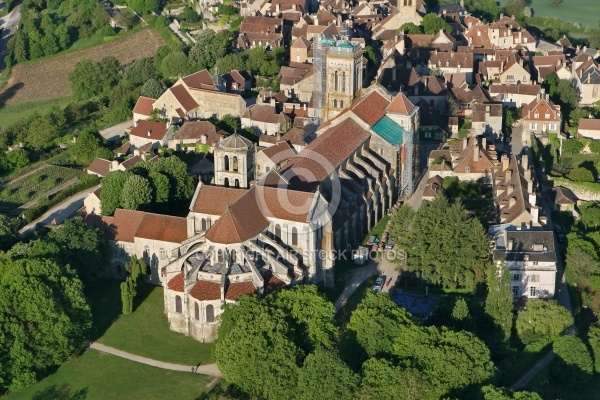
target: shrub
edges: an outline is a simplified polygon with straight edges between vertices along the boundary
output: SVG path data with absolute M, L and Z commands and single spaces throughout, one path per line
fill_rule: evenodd
M 570 171 L 567 176 L 570 180 L 577 182 L 594 182 L 594 178 L 593 173 L 589 170 L 583 167 L 577 167 Z

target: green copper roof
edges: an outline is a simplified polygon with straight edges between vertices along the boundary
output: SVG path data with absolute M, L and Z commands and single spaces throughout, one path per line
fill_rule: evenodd
M 371 129 L 379 135 L 384 139 L 394 146 L 402 143 L 404 130 L 403 127 L 398 124 L 393 120 L 387 116 L 383 116 Z

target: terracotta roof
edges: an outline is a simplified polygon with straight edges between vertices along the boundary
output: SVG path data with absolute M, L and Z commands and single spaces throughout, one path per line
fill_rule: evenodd
M 189 111 L 198 107 L 199 106 L 184 86 L 180 84 L 173 87 L 169 89 L 184 109 L 185 111 Z
M 199 191 L 195 201 L 191 208 L 191 212 L 201 213 L 211 215 L 221 215 L 224 213 L 227 206 L 233 203 L 247 191 L 246 189 L 230 188 L 220 186 L 202 185 Z
M 256 289 L 252 281 L 246 281 L 244 282 L 238 282 L 230 283 L 226 291 L 225 297 L 227 300 L 236 301 L 240 296 L 245 295 L 250 295 L 255 293 Z
M 555 204 L 560 204 L 573 205 L 577 204 L 578 197 L 569 189 L 565 187 L 559 186 L 552 189 L 554 193 L 554 200 Z
M 401 91 L 385 109 L 388 112 L 404 114 L 408 115 L 413 111 L 415 107 L 405 95 Z
M 187 218 L 148 213 L 144 213 L 142 221 L 135 234 L 136 237 L 174 243 L 180 243 L 187 239 Z
M 130 136 L 134 136 L 144 138 L 155 140 L 162 140 L 166 134 L 168 130 L 165 123 L 142 120 L 139 120 L 134 128 L 132 128 L 130 132 Z
M 329 128 L 315 139 L 298 154 L 291 159 L 286 166 L 285 171 L 290 171 L 293 175 L 290 179 L 291 185 L 296 185 L 300 188 L 311 190 L 328 176 L 336 169 L 360 146 L 370 138 L 370 132 L 364 129 L 351 118 L 349 118 L 335 126 Z M 322 164 L 326 160 L 327 164 Z
M 259 197 L 259 206 L 261 211 L 264 216 L 290 221 L 303 222 L 307 222 L 311 211 L 315 196 L 313 192 L 306 192 L 293 190 L 286 188 L 258 185 L 255 189 Z
M 198 280 L 191 289 L 189 293 L 192 297 L 200 301 L 221 300 L 221 291 L 220 284 L 216 282 L 209 281 L 203 280 Z
M 171 279 L 169 281 L 167 287 L 171 290 L 179 292 L 184 292 L 184 273 L 180 272 Z
M 153 105 L 156 100 L 157 99 L 152 99 L 147 97 L 141 96 L 140 96 L 137 101 L 133 109 L 133 113 L 139 114 L 147 116 L 150 116 L 153 109 Z
M 175 136 L 175 140 L 180 140 L 191 139 L 200 140 L 203 134 L 205 134 L 211 137 L 216 135 L 216 129 L 215 125 L 208 121 L 191 121 L 184 123 Z M 213 142 L 207 140 L 207 144 Z
M 186 76 L 182 78 L 183 82 L 190 88 L 202 89 L 213 90 L 213 79 L 211 75 L 208 70 L 204 69 L 193 74 Z
M 493 84 L 489 86 L 489 90 L 490 94 L 505 93 L 514 94 L 537 95 L 541 90 L 541 86 L 536 84 L 534 85 L 528 84 L 506 85 L 497 84 Z
M 108 160 L 100 158 L 96 158 L 87 168 L 87 171 L 94 173 L 103 177 L 104 177 L 110 172 L 111 168 L 112 162 Z
M 543 98 L 537 98 L 529 104 L 523 106 L 523 120 L 530 121 L 556 121 L 560 123 L 561 119 L 560 112 L 560 108 L 553 103 L 553 102 L 542 97 Z M 536 113 L 538 113 L 539 118 L 535 118 Z M 549 114 L 549 118 L 546 118 L 546 114 Z
M 600 119 L 588 118 L 581 118 L 579 121 L 579 130 L 583 129 L 596 130 L 600 130 Z
M 356 104 L 352 106 L 352 111 L 371 126 L 378 122 L 385 114 L 385 109 L 391 103 L 377 91 L 372 91 L 371 93 L 359 100 Z
M 262 275 L 264 280 L 264 289 L 265 295 L 282 289 L 286 286 L 285 282 L 276 277 L 271 271 L 267 271 Z
M 125 143 L 120 147 L 114 150 L 114 153 L 117 154 L 127 155 L 129 152 L 131 148 L 131 144 L 129 141 Z
M 301 36 L 292 44 L 291 48 L 305 48 L 307 49 L 311 47 L 311 43 L 303 36 Z
M 134 156 L 124 161 L 121 164 L 126 170 L 132 168 L 139 163 L 145 162 L 142 158 L 141 156 L 137 155 Z
M 259 151 L 261 153 L 277 164 L 280 164 L 292 157 L 296 154 L 296 152 L 291 144 L 287 141 L 282 141 L 282 142 Z
M 133 243 L 135 235 L 144 217 L 144 212 L 132 210 L 116 209 L 114 213 L 114 217 L 102 217 L 102 221 L 107 225 L 108 229 L 107 234 L 111 240 Z
M 254 121 L 277 124 L 277 123 L 281 123 L 290 122 L 292 118 L 290 118 L 282 112 L 277 113 L 275 107 L 268 104 L 254 104 L 247 108 L 241 118 L 249 118 Z

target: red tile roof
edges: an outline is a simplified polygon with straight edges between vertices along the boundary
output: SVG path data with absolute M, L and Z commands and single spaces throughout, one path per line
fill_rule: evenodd
M 133 109 L 133 113 L 135 114 L 139 114 L 147 116 L 150 116 L 152 111 L 153 111 L 153 105 L 155 101 L 155 99 L 147 98 L 149 97 L 140 96 L 137 101 Z
M 259 153 L 263 153 L 264 155 L 278 164 L 279 164 L 294 156 L 296 152 L 291 144 L 287 141 L 282 141 L 282 142 L 259 151 Z
M 388 112 L 405 114 L 409 114 L 413 111 L 415 107 L 405 95 L 401 92 L 396 96 L 395 96 L 391 103 L 387 107 L 385 110 Z
M 175 139 L 183 140 L 186 139 L 193 139 L 200 140 L 201 136 L 205 134 L 212 137 L 212 136 L 216 135 L 216 129 L 215 125 L 208 121 L 191 121 L 189 122 L 185 122 L 181 128 L 177 133 Z M 206 143 L 209 143 L 208 139 Z
M 240 296 L 254 294 L 256 290 L 252 281 L 247 281 L 245 282 L 238 282 L 230 283 L 227 289 L 225 296 L 226 300 L 236 301 Z
M 142 221 L 135 235 L 136 237 L 174 243 L 180 243 L 187 239 L 187 218 L 147 213 L 144 213 Z
M 270 271 L 263 274 L 264 284 L 264 289 L 265 295 L 282 289 L 287 285 L 283 281 L 278 278 Z
M 211 215 L 222 215 L 227 207 L 241 197 L 247 190 L 245 189 L 233 188 L 229 188 L 218 186 L 205 185 L 203 184 L 200 189 L 195 201 L 191 208 L 191 211 Z
M 184 273 L 182 272 L 175 276 L 169 281 L 167 287 L 171 290 L 179 292 L 183 292 L 184 290 Z
M 168 130 L 165 123 L 142 120 L 138 120 L 136 126 L 132 128 L 129 134 L 132 136 L 140 137 L 155 140 L 162 140 L 166 134 Z
M 211 75 L 208 70 L 204 69 L 193 74 L 186 76 L 182 78 L 183 81 L 188 87 L 198 89 L 202 89 L 213 90 L 213 79 Z
M 594 130 L 600 130 L 600 119 L 588 118 L 581 118 L 579 121 L 579 130 L 583 129 Z
M 96 158 L 87 168 L 87 171 L 94 173 L 103 177 L 104 177 L 110 172 L 111 168 L 112 162 L 108 160 L 100 158 Z
M 352 111 L 371 126 L 378 122 L 385 114 L 385 109 L 391 103 L 375 90 L 369 94 L 361 99 L 352 107 Z
M 185 110 L 186 112 L 198 107 L 199 106 L 184 86 L 180 84 L 173 87 L 169 89 L 181 105 Z
M 113 217 L 102 217 L 102 221 L 108 226 L 107 234 L 111 240 L 133 243 L 135 235 L 144 216 L 144 212 L 132 210 L 116 209 Z
M 189 292 L 191 296 L 200 301 L 219 300 L 221 299 L 221 292 L 220 283 L 203 280 L 197 281 Z

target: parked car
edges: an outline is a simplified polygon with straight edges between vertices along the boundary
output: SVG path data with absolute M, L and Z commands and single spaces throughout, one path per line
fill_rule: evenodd
M 373 292 L 377 293 L 381 291 L 382 290 L 384 286 L 386 281 L 386 276 L 384 275 L 380 275 L 382 276 L 378 277 L 375 283 L 373 288 Z

